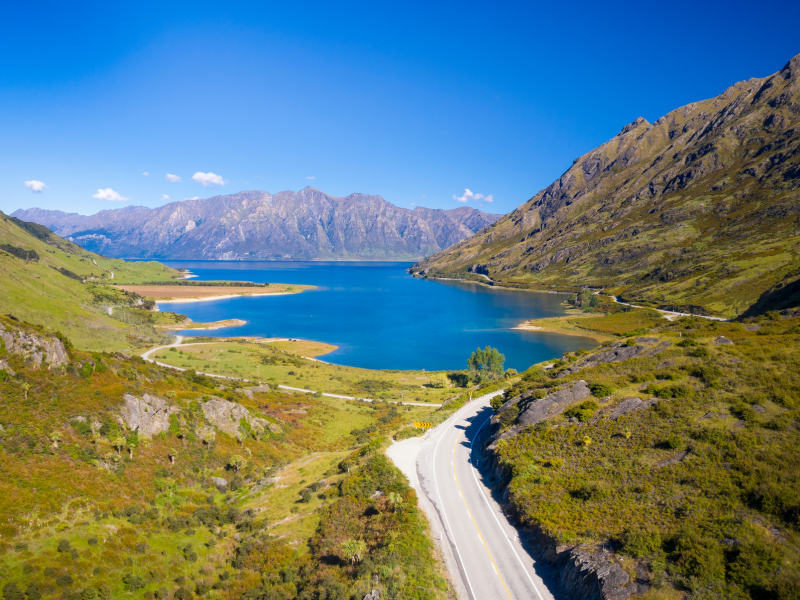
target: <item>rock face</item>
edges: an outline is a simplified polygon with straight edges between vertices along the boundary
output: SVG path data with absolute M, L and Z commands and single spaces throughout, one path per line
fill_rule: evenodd
M 65 365 L 70 361 L 62 341 L 55 337 L 35 334 L 7 328 L 0 323 L 0 336 L 7 352 L 24 357 L 34 368 L 38 368 L 44 364 L 49 368 Z
M 150 438 L 155 435 L 168 431 L 170 415 L 180 412 L 178 408 L 170 405 L 164 400 L 156 396 L 146 394 L 141 398 L 126 393 L 118 410 L 122 422 L 130 429 L 145 437 Z
M 556 391 L 540 399 L 535 399 L 530 391 L 511 399 L 502 405 L 491 419 L 491 425 L 496 429 L 500 424 L 504 413 L 509 410 L 513 410 L 514 405 L 519 407 L 519 414 L 513 426 L 499 437 L 499 439 L 515 435 L 527 427 L 536 424 L 561 413 L 572 403 L 592 395 L 585 381 L 580 380 Z M 494 444 L 488 448 L 494 450 Z
M 202 403 L 202 410 L 207 421 L 231 437 L 237 437 L 244 433 L 239 430 L 242 418 L 254 429 L 262 431 L 268 429 L 281 431 L 277 426 L 264 419 L 252 417 L 247 409 L 239 404 L 219 398 L 213 397 L 206 402 Z
M 651 398 L 644 401 L 637 397 L 629 397 L 624 399 L 614 406 L 608 417 L 613 420 L 616 420 L 629 413 L 643 410 L 652 406 L 659 402 L 659 398 Z
M 586 368 L 602 364 L 614 363 L 626 361 L 638 357 L 647 357 L 655 355 L 661 352 L 670 346 L 671 342 L 662 342 L 655 346 L 648 345 L 659 341 L 655 338 L 640 337 L 636 339 L 637 345 L 629 345 L 618 342 L 614 343 L 608 351 L 599 352 L 592 354 L 570 367 L 560 372 L 558 377 L 562 378 Z
M 576 600 L 624 600 L 633 596 L 643 593 L 649 589 L 645 576 L 642 581 L 631 581 L 631 577 L 622 567 L 612 553 L 604 549 L 588 547 L 577 547 L 563 553 L 562 561 L 566 568 L 560 570 L 560 579 L 564 588 L 570 592 L 570 598 Z
M 441 250 L 472 235 L 501 218 L 469 207 L 441 210 L 418 207 L 413 210 L 396 207 L 379 196 L 356 194 L 343 198 L 330 196 L 314 188 L 309 187 L 299 192 L 281 192 L 274 195 L 261 191 L 248 191 L 230 195 L 171 203 L 159 208 L 131 207 L 104 211 L 88 216 L 38 209 L 19 210 L 13 214 L 24 220 L 41 224 L 85 248 L 108 256 L 171 259 L 260 260 L 367 259 L 418 259 Z
M 757 313 L 798 306 L 800 297 L 800 271 L 792 258 L 800 209 L 800 54 L 774 75 L 734 84 L 717 97 L 680 107 L 651 124 L 639 117 L 606 143 L 578 158 L 558 180 L 486 230 L 411 267 L 412 273 L 446 278 L 480 272 L 500 285 L 518 286 L 522 277 L 541 288 L 587 285 L 605 287 L 627 283 L 625 298 L 661 305 L 688 306 L 729 317 L 738 316 L 761 299 Z M 746 257 L 767 247 L 786 258 L 748 263 Z

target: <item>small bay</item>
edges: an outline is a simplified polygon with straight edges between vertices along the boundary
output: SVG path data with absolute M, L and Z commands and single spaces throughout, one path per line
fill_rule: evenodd
M 233 318 L 248 321 L 244 326 L 208 331 L 189 331 L 184 334 L 222 337 L 245 336 L 282 337 L 315 340 L 339 346 L 337 350 L 320 358 L 331 363 L 373 369 L 464 369 L 468 355 L 478 347 L 493 346 L 506 355 L 506 367 L 522 370 L 537 362 L 560 356 L 565 352 L 598 345 L 593 339 L 542 332 L 521 331 L 512 328 L 527 319 L 565 315 L 563 295 L 491 288 L 470 282 L 420 280 L 407 274 L 406 269 L 411 263 L 383 262 L 265 262 L 165 261 L 169 266 L 189 269 L 200 280 L 234 280 L 315 285 L 319 289 L 291 295 L 232 298 L 205 302 L 162 304 L 161 310 L 185 314 L 196 322 L 211 322 Z

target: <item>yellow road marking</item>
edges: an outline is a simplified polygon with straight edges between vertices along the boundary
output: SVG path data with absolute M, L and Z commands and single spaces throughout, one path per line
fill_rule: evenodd
M 469 515 L 488 554 L 494 568 L 509 598 L 513 600 L 513 599 L 500 573 L 476 522 L 463 495 L 457 475 L 455 467 L 455 450 L 458 444 L 459 439 L 463 434 L 463 430 L 459 435 L 453 448 L 453 469 L 458 489 Z

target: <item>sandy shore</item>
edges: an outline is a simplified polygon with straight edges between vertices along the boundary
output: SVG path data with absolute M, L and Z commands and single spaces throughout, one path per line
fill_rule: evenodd
M 217 300 L 235 298 L 240 298 L 262 296 L 274 296 L 291 295 L 295 292 L 277 292 L 273 293 L 258 293 L 236 294 L 230 294 L 214 296 L 210 296 L 199 298 L 178 298 L 156 299 L 156 304 L 170 304 L 187 303 L 213 301 Z

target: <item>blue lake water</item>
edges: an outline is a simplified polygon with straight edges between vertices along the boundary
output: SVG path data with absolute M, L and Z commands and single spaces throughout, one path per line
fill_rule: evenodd
M 355 262 L 229 262 L 175 261 L 166 263 L 173 267 L 190 269 L 201 280 L 235 280 L 316 285 L 319 289 L 298 294 L 270 297 L 246 297 L 195 303 L 163 304 L 162 310 L 183 313 L 196 322 L 210 322 L 231 318 L 247 320 L 245 326 L 189 334 L 225 337 L 236 336 L 288 337 L 320 341 L 336 345 L 339 349 L 321 358 L 332 363 L 374 369 L 420 369 L 437 370 L 466 368 L 466 359 L 477 347 L 494 346 L 506 355 L 506 367 L 522 370 L 533 364 L 577 349 L 595 347 L 597 342 L 589 338 L 513 330 L 514 326 L 527 319 L 564 315 L 563 295 L 494 289 L 467 282 L 426 281 L 409 276 L 405 270 L 411 263 Z

